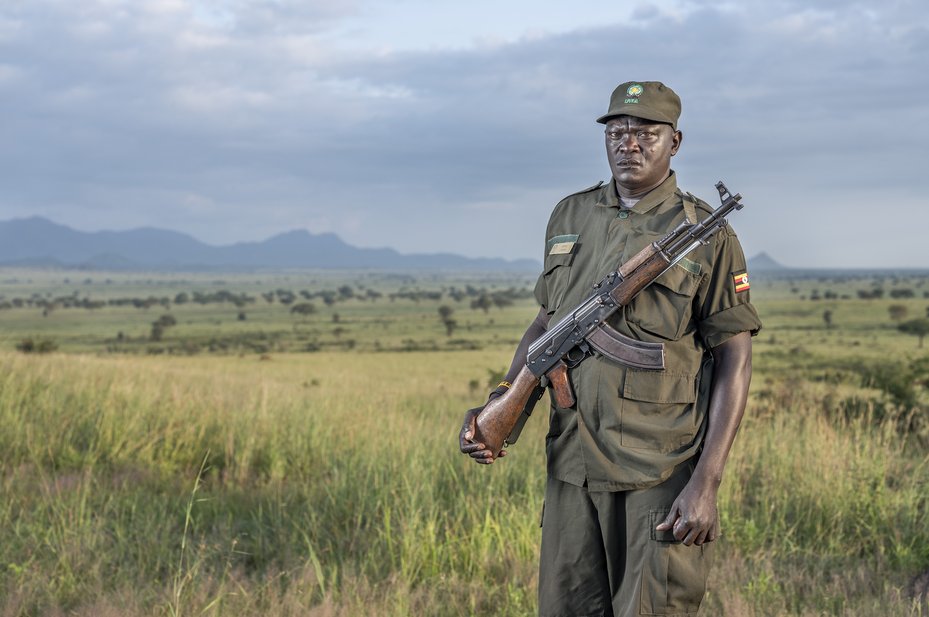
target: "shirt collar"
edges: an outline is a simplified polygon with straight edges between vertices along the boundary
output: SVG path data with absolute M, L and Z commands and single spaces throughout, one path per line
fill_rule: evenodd
M 658 186 L 642 197 L 630 210 L 639 214 L 643 214 L 648 212 L 665 201 L 677 192 L 676 173 L 671 169 L 669 176 Z M 611 180 L 606 187 L 597 203 L 598 206 L 607 207 L 620 207 L 620 199 L 615 186 L 615 180 Z

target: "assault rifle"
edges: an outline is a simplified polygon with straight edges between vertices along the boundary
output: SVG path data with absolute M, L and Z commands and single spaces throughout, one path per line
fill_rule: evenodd
M 660 370 L 664 368 L 664 346 L 660 343 L 643 342 L 624 336 L 606 323 L 607 318 L 627 304 L 641 291 L 667 270 L 727 225 L 726 215 L 743 207 L 740 194 L 732 195 L 721 181 L 716 184 L 722 204 L 702 221 L 691 223 L 686 220 L 661 239 L 647 246 L 595 285 L 591 296 L 553 325 L 529 347 L 526 362 L 505 393 L 487 403 L 476 419 L 475 442 L 483 443 L 496 457 L 505 446 L 515 441 L 522 426 L 544 389 L 540 384 L 544 376 L 551 385 L 556 406 L 564 409 L 574 405 L 575 398 L 568 379 L 567 370 L 574 367 L 589 355 L 592 349 L 617 362 L 634 368 Z

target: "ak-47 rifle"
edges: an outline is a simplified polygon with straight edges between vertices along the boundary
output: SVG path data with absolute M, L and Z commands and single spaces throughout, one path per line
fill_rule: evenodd
M 504 394 L 488 402 L 477 417 L 474 442 L 483 443 L 496 457 L 508 442 L 513 443 L 532 408 L 544 390 L 540 385 L 541 377 L 546 377 L 551 385 L 556 406 L 562 408 L 574 406 L 575 399 L 566 373 L 590 354 L 591 347 L 614 361 L 636 368 L 659 370 L 664 368 L 664 344 L 638 341 L 623 335 L 607 324 L 607 318 L 629 302 L 644 288 L 701 244 L 706 244 L 715 233 L 727 225 L 726 215 L 743 207 L 740 194 L 732 195 L 721 181 L 716 184 L 722 204 L 704 219 L 695 223 L 685 221 L 661 239 L 647 246 L 595 285 L 593 294 L 555 324 L 549 326 L 546 332 L 529 346 L 526 362 Z

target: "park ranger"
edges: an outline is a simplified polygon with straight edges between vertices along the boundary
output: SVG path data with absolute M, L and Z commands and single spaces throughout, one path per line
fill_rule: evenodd
M 609 325 L 630 338 L 665 345 L 665 368 L 659 371 L 630 368 L 595 353 L 569 371 L 577 402 L 571 408 L 552 407 L 546 444 L 548 472 L 542 522 L 539 607 L 542 616 L 609 615 L 695 615 L 704 595 L 713 542 L 719 535 L 717 494 L 726 460 L 744 411 L 751 374 L 751 337 L 762 325 L 749 299 L 750 286 L 743 252 L 733 231 L 727 227 L 675 265 L 609 319 Z M 490 396 L 502 394 L 524 363 L 529 344 L 588 296 L 593 285 L 616 267 L 685 220 L 696 222 L 712 210 L 706 203 L 680 190 L 670 164 L 684 140 L 677 126 L 682 104 L 676 93 L 660 82 L 625 82 L 613 92 L 607 113 L 596 120 L 605 125 L 605 143 L 612 179 L 565 198 L 555 207 L 547 227 L 543 270 L 534 289 L 541 310 L 523 336 L 506 379 Z M 493 463 L 493 452 L 473 438 L 480 407 L 467 411 L 460 435 L 460 449 L 480 463 Z

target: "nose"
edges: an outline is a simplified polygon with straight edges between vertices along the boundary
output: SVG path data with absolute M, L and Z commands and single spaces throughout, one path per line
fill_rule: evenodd
M 635 134 L 631 132 L 622 134 L 618 144 L 619 149 L 621 152 L 636 151 L 639 149 L 638 143 Z

